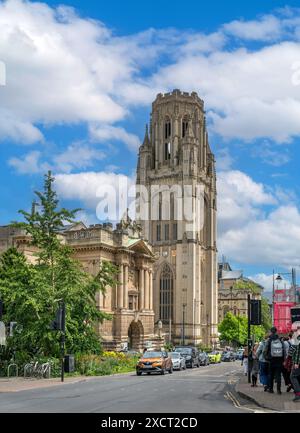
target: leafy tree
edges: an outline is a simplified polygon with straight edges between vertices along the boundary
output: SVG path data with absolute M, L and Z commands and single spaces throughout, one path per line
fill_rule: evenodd
M 231 313 L 227 313 L 224 319 L 219 325 L 220 339 L 229 343 L 240 345 L 244 345 L 247 343 L 248 333 L 248 319 L 243 316 L 236 316 Z M 265 333 L 265 329 L 261 326 L 251 326 L 250 331 L 251 339 L 253 335 L 256 341 L 260 341 L 263 337 Z
M 99 310 L 96 304 L 96 292 L 105 292 L 107 286 L 116 285 L 115 276 L 118 268 L 107 262 L 102 262 L 97 275 L 93 276 L 85 272 L 80 263 L 72 258 L 72 249 L 64 244 L 61 232 L 65 221 L 72 222 L 78 210 L 69 211 L 63 208 L 58 210 L 58 200 L 53 187 L 54 180 L 50 171 L 45 177 L 44 192 L 35 192 L 39 200 L 34 202 L 30 213 L 20 211 L 26 222 L 14 224 L 30 234 L 32 244 L 38 248 L 35 265 L 28 263 L 24 255 L 12 248 L 5 252 L 0 260 L 0 293 L 6 307 L 4 319 L 8 322 L 13 321 L 18 323 L 14 337 L 9 339 L 9 346 L 19 351 L 30 355 L 39 354 L 47 356 L 59 356 L 59 333 L 50 330 L 50 325 L 55 316 L 59 300 L 64 300 L 66 305 L 66 345 L 69 352 L 83 352 L 98 353 L 101 348 L 96 328 L 97 324 L 111 317 Z
M 262 289 L 258 284 L 253 281 L 249 280 L 241 279 L 235 282 L 233 286 L 233 290 L 239 290 L 243 289 L 243 290 L 251 292 L 252 294 L 256 294 L 256 295 L 261 293 Z

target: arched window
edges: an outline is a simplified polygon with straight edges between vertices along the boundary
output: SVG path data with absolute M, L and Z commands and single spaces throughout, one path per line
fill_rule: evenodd
M 186 134 L 188 127 L 188 120 L 187 116 L 185 116 L 182 121 L 182 138 L 184 138 Z
M 164 322 L 169 322 L 170 319 L 173 319 L 173 274 L 168 264 L 164 264 L 160 277 L 160 319 Z
M 165 139 L 167 139 L 171 137 L 171 122 L 169 118 L 167 116 L 165 123 Z

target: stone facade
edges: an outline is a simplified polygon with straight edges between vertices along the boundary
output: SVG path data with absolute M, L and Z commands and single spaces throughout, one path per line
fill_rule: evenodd
M 154 333 L 155 328 L 154 321 L 152 280 L 153 264 L 155 260 L 151 246 L 131 231 L 130 227 L 125 229 L 121 224 L 114 231 L 111 224 L 98 225 L 87 227 L 82 223 L 78 223 L 65 228 L 60 235 L 63 242 L 71 246 L 74 252 L 74 257 L 80 261 L 85 271 L 96 275 L 99 269 L 101 261 L 109 261 L 119 267 L 118 284 L 114 287 L 108 287 L 105 294 L 98 293 L 96 301 L 99 308 L 112 316 L 112 320 L 105 320 L 103 324 L 99 324 L 99 333 L 102 339 L 104 347 L 111 349 L 120 349 L 127 346 L 139 350 L 148 345 L 159 347 L 164 343 Z M 24 231 L 7 226 L 0 228 L 0 253 L 12 246 L 23 252 L 31 263 L 35 260 L 34 256 L 35 250 L 30 244 L 30 238 Z
M 256 299 L 261 300 L 262 296 L 261 293 L 264 288 L 257 284 L 258 292 L 260 293 L 254 294 L 246 288 L 236 289 L 234 287 L 235 283 L 245 282 L 246 283 L 250 281 L 250 280 L 244 277 L 242 270 L 232 270 L 228 263 L 219 263 L 218 284 L 218 308 L 219 322 L 222 322 L 228 312 L 230 312 L 237 316 L 247 317 L 248 313 L 248 294 L 250 294 L 252 299 Z
M 195 92 L 191 94 L 175 90 L 171 93 L 159 94 L 153 104 L 149 132 L 147 127 L 144 141 L 139 150 L 137 173 L 137 186 L 145 188 L 137 191 L 139 219 L 144 236 L 149 242 L 158 258 L 154 265 L 153 280 L 155 321 L 162 320 L 165 332 L 175 343 L 215 345 L 218 341 L 217 325 L 218 321 L 216 222 L 217 213 L 215 160 L 209 145 L 205 118 L 204 103 Z M 186 210 L 185 199 L 189 193 L 190 205 L 197 217 L 193 223 L 179 212 L 178 194 L 182 194 L 181 206 Z M 197 193 L 201 189 L 201 198 L 198 204 Z M 143 195 L 146 188 L 146 202 Z M 156 212 L 154 203 L 158 203 Z

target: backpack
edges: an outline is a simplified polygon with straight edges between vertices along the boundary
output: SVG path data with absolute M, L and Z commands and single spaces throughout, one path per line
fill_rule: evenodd
M 270 353 L 272 358 L 283 358 L 284 356 L 283 343 L 278 339 L 274 340 L 271 340 L 270 347 Z

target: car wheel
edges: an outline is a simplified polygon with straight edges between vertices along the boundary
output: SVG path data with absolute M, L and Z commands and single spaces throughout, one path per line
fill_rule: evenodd
M 147 375 L 150 375 L 152 373 L 148 372 L 147 371 Z
M 137 376 L 141 376 L 142 374 L 142 372 L 136 371 Z

